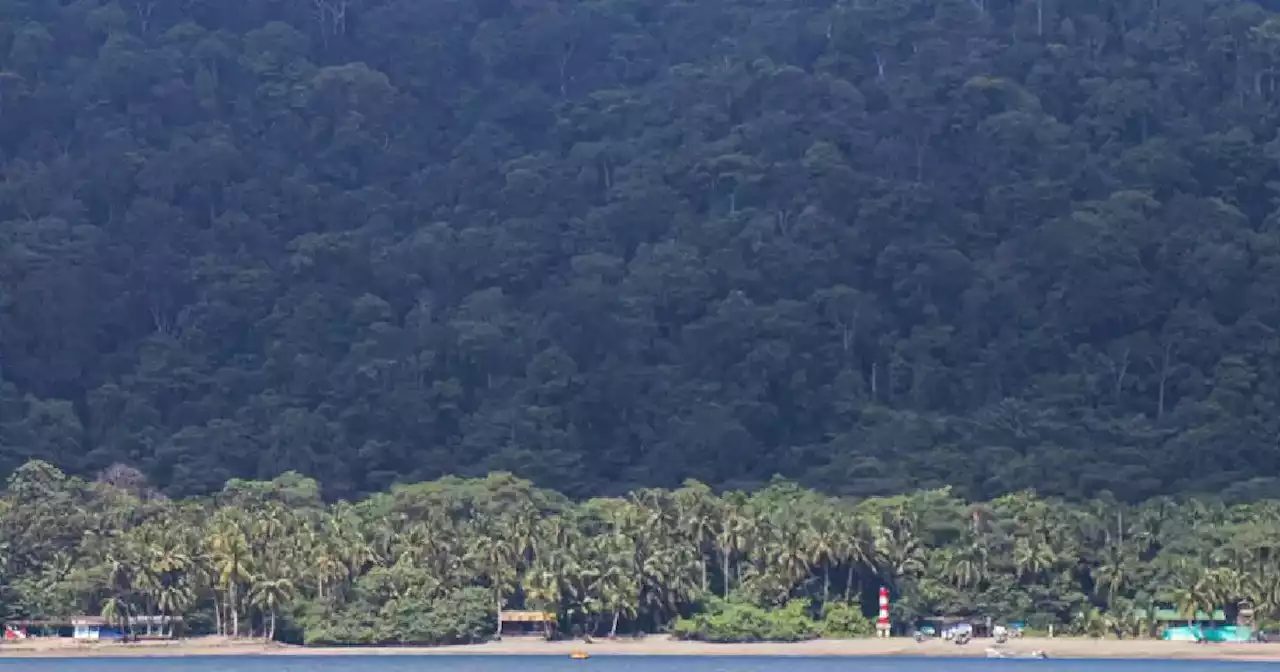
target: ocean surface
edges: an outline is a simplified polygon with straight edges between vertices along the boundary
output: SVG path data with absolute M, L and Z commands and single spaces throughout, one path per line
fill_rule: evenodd
M 1234 672 L 1252 669 L 1280 670 L 1280 664 L 1245 662 L 1101 660 L 1009 660 L 926 658 L 863 658 L 841 657 L 809 658 L 632 656 L 599 656 L 583 661 L 547 656 L 343 656 L 269 656 L 103 659 L 0 659 L 0 671 L 115 672 L 332 672 L 586 672 L 980 672 L 994 671 L 1021 672 Z

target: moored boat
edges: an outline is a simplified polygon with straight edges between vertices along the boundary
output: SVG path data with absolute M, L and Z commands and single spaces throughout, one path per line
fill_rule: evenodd
M 988 658 L 1002 658 L 1025 659 L 1048 659 L 1047 654 L 1042 650 L 1037 650 L 1026 652 L 1005 651 L 1000 649 L 992 648 L 987 648 L 986 653 Z

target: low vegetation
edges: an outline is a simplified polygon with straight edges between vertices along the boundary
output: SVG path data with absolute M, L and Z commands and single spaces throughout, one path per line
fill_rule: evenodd
M 875 634 L 874 621 L 864 616 L 858 606 L 839 602 L 830 602 L 824 605 L 817 605 L 809 598 L 791 599 L 779 607 L 772 609 L 738 599 L 711 598 L 701 611 L 691 616 L 677 618 L 671 627 L 671 632 L 676 638 L 721 643 L 768 642 L 791 642 L 808 640 L 820 637 L 834 639 L 868 637 Z
M 813 639 L 820 635 L 821 627 L 812 619 L 812 604 L 807 600 L 793 600 L 774 610 L 767 610 L 753 604 L 714 599 L 709 602 L 705 611 L 688 618 L 677 618 L 672 627 L 673 636 L 683 639 L 698 640 L 719 643 L 733 643 L 766 641 L 791 642 Z

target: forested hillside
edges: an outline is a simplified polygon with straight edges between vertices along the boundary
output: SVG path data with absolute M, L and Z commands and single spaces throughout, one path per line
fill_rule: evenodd
M 351 496 L 407 481 L 508 470 L 576 497 L 698 478 L 715 486 L 750 487 L 779 472 L 831 493 L 872 496 L 946 484 L 973 501 L 1028 487 L 1068 497 L 1210 491 L 1238 498 L 1280 493 L 1280 275 L 1279 8 L 1228 0 L 0 0 L 0 472 L 37 457 L 81 475 L 128 463 L 176 497 L 217 491 L 228 478 L 266 478 L 293 468 L 320 480 L 329 495 Z

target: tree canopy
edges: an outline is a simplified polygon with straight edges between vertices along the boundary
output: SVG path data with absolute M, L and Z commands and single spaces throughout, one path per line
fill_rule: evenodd
M 322 502 L 318 483 L 292 472 L 268 482 L 232 481 L 212 496 L 169 500 L 148 486 L 138 472 L 120 467 L 92 482 L 69 476 L 38 460 L 18 468 L 0 497 L 0 618 L 65 619 L 87 613 L 134 625 L 134 630 L 262 636 L 313 644 L 367 643 L 440 644 L 484 641 L 496 635 L 498 609 L 535 609 L 555 614 L 563 632 L 597 634 L 659 632 L 712 641 L 790 640 L 870 635 L 880 586 L 890 588 L 896 627 L 907 630 L 917 618 L 945 614 L 1022 621 L 1032 628 L 1093 635 L 1151 636 L 1157 607 L 1188 614 L 1251 603 L 1264 626 L 1280 620 L 1280 579 L 1274 561 L 1280 544 L 1280 501 L 1227 505 L 1217 500 L 1158 498 L 1136 505 L 1103 498 L 1082 505 L 1020 491 L 986 502 L 965 502 L 947 488 L 883 498 L 834 498 L 779 479 L 759 490 L 716 492 L 693 480 L 676 489 L 646 489 L 576 502 L 508 474 L 400 485 L 357 501 Z
M 229 479 L 268 479 L 291 469 L 318 479 L 328 496 L 354 497 L 402 483 L 505 470 L 579 498 L 698 479 L 720 488 L 758 487 L 779 473 L 830 493 L 869 497 L 947 485 L 974 501 L 1028 488 L 1075 499 L 1109 492 L 1126 502 L 1185 492 L 1221 492 L 1234 501 L 1278 493 L 1280 430 L 1280 242 L 1275 185 L 1280 184 L 1280 5 L 1229 0 L 436 0 L 0 1 L 0 472 L 36 458 L 88 477 L 117 462 L 135 466 L 172 497 L 214 493 Z

